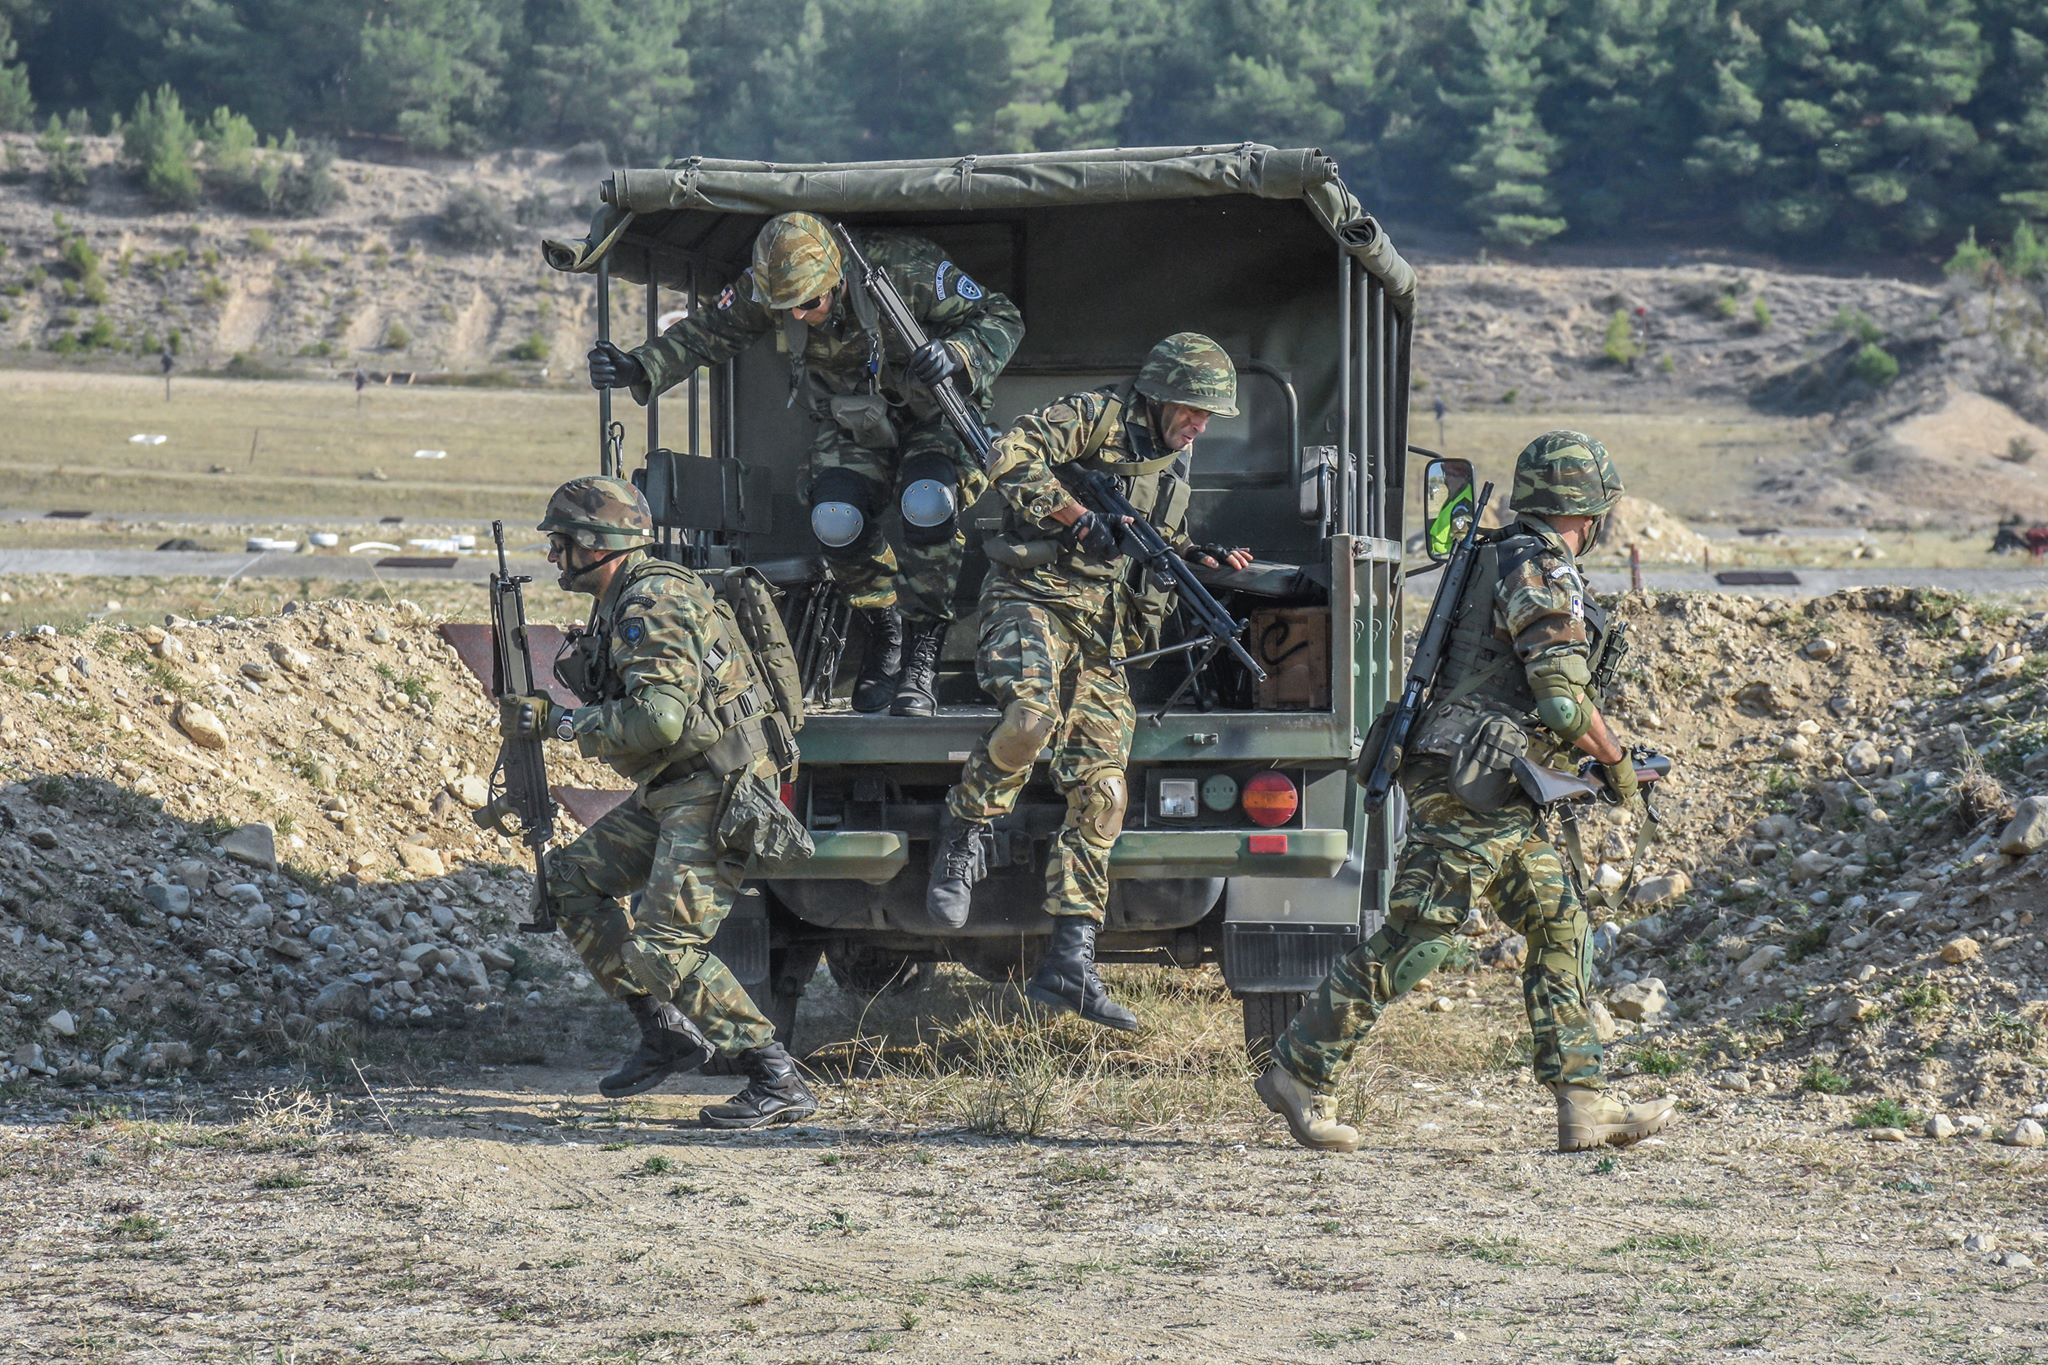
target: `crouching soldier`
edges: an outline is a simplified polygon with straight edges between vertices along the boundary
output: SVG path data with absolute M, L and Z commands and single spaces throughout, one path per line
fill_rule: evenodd
M 730 608 L 698 574 L 654 557 L 652 517 L 640 492 L 625 480 L 595 476 L 574 479 L 555 491 L 541 524 L 561 588 L 596 598 L 588 624 L 557 664 L 557 676 L 587 704 L 566 710 L 544 696 L 502 698 L 501 731 L 510 738 L 553 737 L 605 762 L 636 785 L 630 797 L 546 861 L 553 913 L 595 980 L 633 1013 L 641 1044 L 598 1088 L 612 1099 L 641 1093 L 720 1054 L 736 1059 L 749 1082 L 731 1101 L 702 1110 L 700 1120 L 713 1128 L 748 1128 L 806 1118 L 817 1106 L 769 1021 L 707 945 L 731 906 L 748 855 L 770 860 L 807 854 L 809 837 L 779 802 L 780 768 L 795 763 L 794 738 L 768 694 L 763 670 Z
M 867 642 L 852 698 L 855 710 L 924 717 L 935 715 L 934 681 L 965 545 L 961 516 L 985 489 L 984 475 L 927 390 L 935 384 L 962 381 L 973 405 L 986 412 L 994 383 L 1024 334 L 1021 315 L 1010 299 L 977 283 L 928 240 L 903 233 L 856 232 L 862 253 L 889 277 L 931 339 L 914 353 L 882 325 L 875 303 L 846 273 L 846 254 L 835 227 L 815 215 L 795 211 L 771 219 L 755 237 L 751 268 L 712 302 L 630 353 L 603 342 L 587 356 L 594 387 L 628 387 L 642 403 L 703 367 L 720 363 L 778 329 L 791 363 L 792 400 L 807 408 L 815 425 L 804 495 L 823 555 L 863 621 Z M 883 516 L 894 505 L 901 523 L 900 554 L 883 534 Z
M 1481 540 L 1470 580 L 1455 610 L 1439 679 L 1408 746 L 1399 775 L 1409 803 L 1408 829 L 1383 926 L 1340 961 L 1275 1043 L 1273 1066 L 1257 1080 L 1257 1092 L 1305 1147 L 1349 1152 L 1361 1143 L 1358 1130 L 1337 1120 L 1332 1090 L 1350 1058 L 1388 1005 L 1438 968 L 1450 952 L 1460 926 L 1489 899 L 1504 924 L 1527 937 L 1522 989 L 1533 1036 L 1534 1077 L 1556 1095 L 1559 1151 L 1628 1145 L 1662 1130 L 1672 1119 L 1672 1100 L 1629 1104 L 1604 1092 L 1603 1053 L 1587 1003 L 1591 927 L 1580 895 L 1532 802 L 1515 783 L 1510 764 L 1519 752 L 1548 767 L 1573 767 L 1578 754 L 1590 756 L 1617 801 L 1639 807 L 1637 775 L 1602 713 L 1595 677 L 1600 652 L 1611 638 L 1609 617 L 1590 596 L 1577 565 L 1624 489 L 1606 448 L 1581 432 L 1553 431 L 1530 443 L 1516 459 L 1512 527 Z
M 973 886 L 984 876 L 992 821 L 1011 812 L 1040 754 L 1050 750 L 1052 778 L 1068 803 L 1047 862 L 1045 910 L 1054 918 L 1051 945 L 1025 993 L 1043 1006 L 1077 1012 L 1090 1022 L 1127 1031 L 1138 1027 L 1133 1013 L 1109 997 L 1095 968 L 1095 942 L 1109 896 L 1109 858 L 1123 821 L 1135 712 L 1126 674 L 1116 661 L 1152 646 L 1171 602 L 1165 590 L 1135 574 L 1121 543 L 1121 524 L 1078 502 L 1058 475 L 1068 464 L 1107 471 L 1125 481 L 1128 500 L 1189 562 L 1242 568 L 1252 560 L 1248 550 L 1194 545 L 1185 532 L 1192 446 L 1212 415 L 1236 415 L 1236 375 L 1226 352 L 1206 336 L 1181 332 L 1156 345 L 1133 381 L 1064 398 L 1023 418 L 996 443 L 990 478 L 1007 503 L 1003 533 L 985 541 L 992 566 L 982 588 L 978 677 L 1002 710 L 999 721 L 970 757 L 949 796 L 932 857 L 927 909 L 935 923 L 956 929 L 968 921 Z

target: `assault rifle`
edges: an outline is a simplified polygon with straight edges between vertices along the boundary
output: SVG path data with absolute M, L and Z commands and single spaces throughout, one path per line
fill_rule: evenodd
M 478 826 L 518 840 L 534 851 L 538 909 L 535 921 L 519 926 L 526 933 L 550 933 L 556 926 L 548 890 L 545 854 L 552 839 L 557 808 L 548 785 L 541 738 L 505 738 L 501 743 L 491 780 L 492 801 L 471 814 Z M 490 577 L 493 654 L 493 697 L 536 695 L 522 588 L 531 577 L 510 575 L 501 520 L 492 522 L 499 567 Z
M 1360 754 L 1361 771 L 1365 771 L 1365 810 L 1376 813 L 1386 802 L 1403 759 L 1405 747 L 1439 671 L 1452 622 L 1470 580 L 1483 513 L 1494 486 L 1489 482 L 1482 488 L 1462 535 L 1447 562 L 1400 696 L 1376 730 L 1381 735 L 1377 752 Z
M 844 225 L 837 225 L 839 239 L 854 268 L 850 273 L 855 284 L 867 292 L 886 322 L 913 354 L 931 340 L 886 273 L 863 254 Z M 949 377 L 929 389 L 942 412 L 985 472 L 993 458 L 991 430 Z
M 1594 773 L 1599 764 L 1588 758 L 1576 772 L 1565 772 L 1534 763 L 1523 755 L 1513 760 L 1513 773 L 1522 789 L 1539 808 L 1547 809 L 1560 804 L 1567 805 L 1594 799 L 1613 801 L 1613 796 Z M 1643 796 L 1645 812 L 1653 822 L 1659 818 L 1650 802 L 1650 794 L 1657 784 L 1668 777 L 1672 764 L 1671 757 L 1643 747 L 1635 747 L 1629 752 Z
M 1070 463 L 1057 467 L 1056 475 L 1083 504 L 1114 522 L 1121 520 L 1120 534 L 1125 551 L 1160 583 L 1174 591 L 1199 629 L 1193 638 L 1117 661 L 1125 670 L 1172 654 L 1203 650 L 1184 683 L 1165 704 L 1167 708 L 1219 652 L 1227 648 L 1257 681 L 1266 680 L 1267 672 L 1237 638 L 1245 626 L 1224 609 L 1190 567 L 1126 498 L 1118 481 L 1111 473 Z

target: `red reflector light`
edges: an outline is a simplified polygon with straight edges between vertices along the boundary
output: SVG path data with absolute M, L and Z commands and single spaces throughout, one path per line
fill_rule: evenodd
M 1293 818 L 1299 806 L 1299 794 L 1292 780 L 1281 772 L 1269 770 L 1258 773 L 1247 780 L 1243 787 L 1242 806 L 1247 817 L 1255 824 L 1269 828 L 1284 824 Z
M 1252 854 L 1285 854 L 1288 850 L 1288 836 L 1284 834 L 1255 834 L 1247 836 L 1247 851 Z
M 794 812 L 795 806 L 794 784 L 789 782 L 785 782 L 780 785 L 780 800 L 784 806 Z

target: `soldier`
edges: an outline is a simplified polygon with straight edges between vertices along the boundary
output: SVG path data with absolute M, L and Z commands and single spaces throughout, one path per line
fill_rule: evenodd
M 1604 446 L 1578 431 L 1552 431 L 1529 444 L 1517 458 L 1513 491 L 1514 526 L 1482 540 L 1469 585 L 1458 606 L 1437 688 L 1416 728 L 1401 769 L 1410 822 L 1384 925 L 1337 964 L 1275 1045 L 1273 1063 L 1255 1087 L 1268 1108 L 1284 1116 L 1297 1142 L 1312 1148 L 1351 1152 L 1361 1143 L 1357 1129 L 1336 1121 L 1332 1089 L 1349 1058 L 1388 1004 L 1438 968 L 1481 899 L 1491 899 L 1502 922 L 1527 936 L 1523 986 L 1533 1036 L 1535 1078 L 1555 1091 L 1561 1152 L 1631 1144 L 1662 1130 L 1672 1118 L 1671 1100 L 1631 1105 L 1604 1094 L 1602 1050 L 1586 1004 L 1591 931 L 1580 893 L 1510 769 L 1523 745 L 1533 762 L 1569 767 L 1580 752 L 1598 761 L 1601 779 L 1619 802 L 1640 809 L 1634 766 L 1602 715 L 1593 680 L 1609 633 L 1607 614 L 1588 593 L 1575 559 L 1590 548 L 1624 488 Z
M 1066 817 L 1047 861 L 1045 909 L 1053 918 L 1052 942 L 1025 992 L 1033 1000 L 1118 1030 L 1136 1029 L 1136 1016 L 1109 997 L 1094 967 L 1094 948 L 1109 894 L 1108 862 L 1126 810 L 1125 774 L 1136 717 L 1127 679 L 1114 660 L 1151 647 L 1170 603 L 1164 589 L 1131 581 L 1118 523 L 1082 505 L 1064 487 L 1056 471 L 1069 463 L 1115 471 L 1127 481 L 1129 500 L 1189 562 L 1242 568 L 1252 560 L 1248 550 L 1193 544 L 1184 532 L 1192 446 L 1212 415 L 1236 416 L 1236 371 L 1220 345 L 1196 333 L 1178 333 L 1155 346 L 1134 381 L 1066 397 L 1021 419 L 996 444 L 990 478 L 1007 503 L 1004 531 L 986 542 L 992 566 L 982 590 L 978 677 L 1003 711 L 951 790 L 932 857 L 927 910 L 934 922 L 955 929 L 967 923 L 973 886 L 984 876 L 991 821 L 1011 811 L 1040 753 L 1050 747 L 1052 779 L 1068 801 Z
M 700 1112 L 709 1128 L 748 1128 L 805 1118 L 817 1107 L 769 1022 L 707 945 L 730 908 L 747 852 L 771 854 L 779 826 L 778 753 L 795 754 L 731 612 L 696 574 L 652 556 L 652 517 L 638 489 L 623 479 L 590 476 L 569 481 L 554 493 L 541 524 L 561 588 L 596 598 L 588 625 L 557 665 L 557 674 L 587 704 L 565 709 L 544 696 L 502 698 L 500 731 L 509 737 L 553 737 L 605 762 L 636 785 L 632 795 L 546 862 L 554 913 L 596 982 L 630 1009 L 641 1030 L 641 1044 L 598 1088 L 612 1099 L 640 1093 L 719 1054 L 735 1057 L 750 1083 L 730 1101 Z M 620 900 L 642 893 L 630 914 Z
M 587 357 L 593 387 L 629 387 L 641 403 L 703 367 L 724 361 L 779 326 L 791 360 L 792 400 L 804 403 L 816 425 L 804 495 L 824 555 L 864 623 L 867 644 L 851 701 L 857 711 L 928 717 L 935 713 L 934 675 L 948 624 L 965 541 L 959 517 L 985 489 L 985 477 L 926 389 L 962 375 L 975 405 L 988 409 L 993 381 L 1014 354 L 1024 331 L 1021 316 L 1009 299 L 976 283 L 929 240 L 902 234 L 860 232 L 855 239 L 870 261 L 887 272 L 932 339 L 914 354 L 883 328 L 871 298 L 845 280 L 843 248 L 831 224 L 800 211 L 775 217 L 755 236 L 751 268 L 711 305 L 674 324 L 659 338 L 629 352 L 602 342 Z M 881 532 L 880 517 L 893 498 L 901 520 L 901 560 Z

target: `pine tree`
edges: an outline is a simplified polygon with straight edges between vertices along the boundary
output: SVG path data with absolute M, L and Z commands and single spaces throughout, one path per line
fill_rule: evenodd
M 1456 84 L 1445 90 L 1444 99 L 1468 118 L 1468 153 L 1453 169 L 1453 177 L 1468 190 L 1463 202 L 1464 214 L 1487 242 L 1526 247 L 1565 230 L 1566 220 L 1554 212 L 1555 200 L 1547 183 L 1557 142 L 1542 126 L 1536 107 L 1544 76 L 1536 54 L 1543 46 L 1544 26 L 1534 0 L 1480 0 L 1469 15 L 1470 34 L 1478 61 L 1459 72 Z
M 527 8 L 526 29 L 532 43 L 522 63 L 526 77 L 511 86 L 511 122 L 521 137 L 554 146 L 593 139 L 625 159 L 659 161 L 682 150 L 677 144 L 695 121 L 697 85 L 693 53 L 682 45 L 693 14 L 689 0 L 533 0 Z
M 189 208 L 199 200 L 200 183 L 190 157 L 197 137 L 175 90 L 167 85 L 140 97 L 123 131 L 123 158 L 150 198 L 165 208 Z

